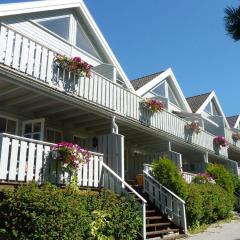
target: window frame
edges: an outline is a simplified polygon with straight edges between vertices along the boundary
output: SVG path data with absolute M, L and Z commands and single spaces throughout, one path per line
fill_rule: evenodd
M 49 130 L 54 132 L 54 142 L 52 143 L 56 143 L 55 134 L 57 132 L 61 134 L 61 141 L 63 141 L 63 131 L 61 130 L 50 127 L 46 127 L 45 134 L 46 132 L 45 137 L 45 141 L 47 141 L 48 143 L 47 136 L 47 131 Z
M 7 120 L 8 121 L 9 120 L 17 122 L 16 123 L 16 127 L 15 134 L 12 135 L 17 135 L 19 128 L 19 119 L 13 117 L 9 117 L 9 116 L 4 114 L 0 114 L 0 118 L 3 118 Z M 7 121 L 6 123 L 6 128 L 7 126 Z

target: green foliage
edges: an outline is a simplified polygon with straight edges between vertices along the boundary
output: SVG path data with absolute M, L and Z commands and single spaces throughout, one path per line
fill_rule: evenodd
M 208 224 L 216 221 L 220 219 L 223 219 L 229 216 L 233 207 L 233 203 L 232 202 L 231 197 L 227 191 L 220 186 L 216 184 L 207 183 L 205 184 L 199 184 L 191 183 L 189 187 L 190 194 L 186 202 L 186 208 L 188 224 L 191 227 L 198 227 L 203 224 Z
M 39 187 L 34 184 L 21 185 L 15 191 L 7 191 L 5 197 L 0 204 L 0 233 L 5 235 L 4 239 L 15 240 L 41 240 L 45 239 L 52 240 L 79 240 L 88 239 L 92 240 L 127 239 L 131 240 L 136 239 L 137 233 L 141 226 L 141 219 L 138 213 L 138 208 L 134 200 L 126 201 L 125 197 L 121 197 L 109 191 L 103 190 L 99 192 L 90 190 L 77 192 L 67 189 L 61 189 L 49 184 Z M 102 213 L 101 217 L 98 216 Z
M 165 156 L 161 158 L 161 159 L 154 162 L 153 165 L 152 172 L 153 170 L 153 176 L 162 184 L 166 187 L 168 188 L 180 197 L 185 200 L 187 198 L 188 192 L 188 188 L 187 184 L 183 178 L 181 174 L 176 167 L 174 163 Z
M 232 175 L 223 165 L 215 164 L 208 164 L 207 168 L 207 172 L 214 178 L 215 182 L 228 192 L 231 198 L 231 201 L 235 200 L 234 199 L 234 184 Z

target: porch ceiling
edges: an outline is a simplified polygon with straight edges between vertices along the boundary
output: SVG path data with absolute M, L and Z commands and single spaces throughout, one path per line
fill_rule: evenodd
M 102 131 L 105 133 L 109 133 L 111 126 L 111 121 L 110 117 L 104 116 L 97 112 L 93 111 L 86 110 L 83 106 L 77 106 L 70 103 L 72 102 L 63 101 L 61 98 L 57 99 L 51 96 L 51 94 L 44 94 L 40 92 L 33 91 L 32 89 L 19 86 L 7 81 L 0 79 L 0 111 L 4 113 L 5 112 L 17 117 L 23 120 L 27 119 L 44 118 L 46 119 L 46 122 L 53 122 L 59 125 L 63 126 L 69 130 L 76 131 L 82 131 L 89 132 L 89 134 L 94 134 L 98 131 Z

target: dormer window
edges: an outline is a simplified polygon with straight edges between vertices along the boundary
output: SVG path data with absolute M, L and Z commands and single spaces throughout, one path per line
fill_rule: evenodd
M 77 23 L 76 34 L 76 46 L 93 55 L 94 56 L 98 56 L 98 55 L 95 50 L 91 43 L 91 42 L 88 38 L 81 26 L 78 24 Z
M 164 97 L 166 96 L 165 89 L 165 83 L 163 83 L 161 84 L 152 90 L 153 92 L 154 93 L 159 96 Z
M 177 106 L 179 106 L 179 105 L 178 101 L 171 88 L 170 87 L 169 85 L 168 88 L 168 93 L 169 101 L 173 104 Z
M 215 101 L 211 100 L 213 101 L 209 102 L 204 110 L 204 111 L 213 116 L 221 116 L 221 114 L 216 105 Z
M 47 29 L 55 34 L 56 34 L 66 40 L 69 41 L 69 36 L 70 16 L 60 16 L 62 17 L 57 17 L 45 19 L 39 20 L 36 22 L 38 23 Z

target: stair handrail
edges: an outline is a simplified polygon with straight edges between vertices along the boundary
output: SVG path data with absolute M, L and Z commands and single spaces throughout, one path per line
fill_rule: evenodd
M 134 194 L 141 202 L 141 211 L 143 224 L 142 228 L 142 232 L 140 233 L 142 236 L 143 240 L 146 240 L 146 207 L 147 201 L 135 190 L 126 182 L 116 173 L 108 166 L 103 162 L 101 162 L 101 175 L 102 173 L 101 179 L 101 183 L 99 183 L 104 187 L 119 193 L 115 188 L 115 183 L 113 189 L 105 182 L 104 177 L 111 177 L 111 176 L 116 180 L 120 182 L 121 193 L 124 193 L 129 195 L 131 194 L 126 191 L 124 191 L 126 188 L 130 190 L 130 192 Z M 107 176 L 104 176 L 105 173 L 107 173 Z
M 154 203 L 155 205 L 162 213 L 167 215 L 167 213 L 172 212 L 172 214 L 176 216 L 176 214 L 168 208 L 168 206 L 162 204 L 162 201 L 160 201 L 160 203 L 154 194 L 151 194 L 150 190 L 145 186 L 151 182 L 147 179 L 150 179 L 152 183 L 152 189 L 157 187 L 159 192 L 164 195 L 168 195 L 167 194 L 171 197 L 169 198 L 174 198 L 178 201 L 181 206 L 181 210 L 182 214 L 181 216 L 178 216 L 180 221 L 178 221 L 178 223 L 175 221 L 174 216 L 171 220 L 177 225 L 180 225 L 184 231 L 185 235 L 187 232 L 187 222 L 186 218 L 185 201 L 178 196 L 170 190 L 158 182 L 150 173 L 151 165 L 147 164 L 144 164 L 144 168 L 143 172 L 144 176 L 144 192 L 146 192 L 149 196 L 150 201 Z M 160 206 L 161 207 L 156 206 L 156 203 L 159 202 Z M 165 192 L 163 194 L 163 188 Z M 171 206 L 175 205 L 171 203 Z

